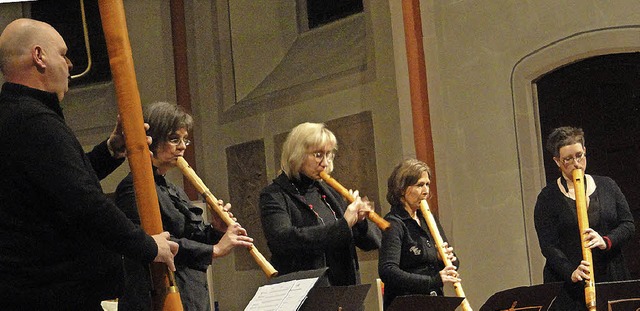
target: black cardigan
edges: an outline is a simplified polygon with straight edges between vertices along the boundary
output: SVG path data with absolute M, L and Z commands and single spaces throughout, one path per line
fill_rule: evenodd
M 443 295 L 443 283 L 439 273 L 444 267 L 443 261 L 438 258 L 438 250 L 425 219 L 420 210 L 416 212 L 422 224 L 417 223 L 402 206 L 392 206 L 390 211 L 384 218 L 390 222 L 391 227 L 383 233 L 378 268 L 379 275 L 385 285 L 384 298 L 384 307 L 388 307 L 397 296 L 415 294 L 432 294 Z M 434 217 L 439 231 L 444 242 L 448 241 L 438 219 Z M 452 264 L 459 268 L 459 261 L 457 260 Z
M 534 213 L 535 226 L 542 254 L 546 259 L 544 270 L 544 283 L 564 281 L 566 285 L 565 290 L 555 304 L 571 300 L 584 302 L 583 282 L 572 283 L 571 274 L 578 266 L 582 258 L 582 254 L 575 203 L 569 205 L 565 196 L 560 190 L 555 180 L 544 187 L 538 196 Z M 632 215 L 627 202 L 618 185 L 609 177 L 591 175 L 594 180 L 596 187 L 595 192 L 589 196 L 591 200 L 596 200 L 600 208 L 599 220 L 596 224 L 590 215 L 590 227 L 604 237 L 608 237 L 611 242 L 611 248 L 606 250 L 592 249 L 596 282 L 616 281 L 625 280 L 630 277 L 626 266 L 621 247 L 632 238 L 635 228 Z
M 332 285 L 354 285 L 360 282 L 358 261 L 355 246 L 365 250 L 372 250 L 380 247 L 380 230 L 372 223 L 368 219 L 355 225 L 350 229 L 346 221 L 343 217 L 347 204 L 336 191 L 330 188 L 323 182 L 318 182 L 317 186 L 326 196 L 326 200 L 335 213 L 338 220 L 327 226 L 321 224 L 317 216 L 297 193 L 295 188 L 283 172 L 268 186 L 261 191 L 259 204 L 263 229 L 272 255 L 271 262 L 281 275 L 297 271 L 310 270 L 329 267 L 329 279 Z M 341 257 L 334 258 L 334 262 L 326 262 L 325 250 L 331 248 L 335 250 Z
M 215 230 L 203 220 L 202 209 L 193 205 L 184 190 L 171 183 L 163 176 L 158 174 L 154 166 L 154 177 L 164 232 L 168 231 L 171 235 L 171 240 L 179 244 L 179 251 L 174 258 L 176 267 L 175 277 L 180 293 L 183 306 L 185 310 L 209 310 L 209 293 L 207 284 L 206 269 L 212 264 L 213 252 L 213 245 L 218 243 L 224 233 Z M 151 292 L 152 292 L 151 279 L 148 266 L 125 258 L 125 292 L 118 302 L 118 310 L 122 311 L 131 310 L 139 311 L 152 309 Z M 137 208 L 132 174 L 130 173 L 121 181 L 116 190 L 116 205 L 136 224 L 140 225 L 140 218 Z
M 70 128 L 66 125 L 56 95 L 16 84 L 4 83 L 0 97 L 0 169 L 3 175 L 0 180 L 0 280 L 0 305 L 9 310 L 13 303 L 21 309 L 49 308 L 55 305 L 62 308 L 88 304 L 115 296 L 119 280 L 117 273 L 120 268 L 120 254 L 125 254 L 143 262 L 151 262 L 158 252 L 153 239 L 135 226 L 103 193 L 98 178 L 106 176 L 123 162 L 110 157 L 105 141 L 86 155 Z

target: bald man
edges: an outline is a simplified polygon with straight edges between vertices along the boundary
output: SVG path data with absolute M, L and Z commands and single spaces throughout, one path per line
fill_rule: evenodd
M 69 72 L 73 63 L 66 57 L 67 46 L 58 32 L 48 24 L 30 19 L 19 19 L 10 23 L 0 35 L 0 68 L 6 81 L 0 93 L 0 200 L 0 310 L 101 310 L 100 301 L 117 297 L 122 282 L 121 255 L 147 263 L 152 261 L 165 262 L 174 270 L 173 257 L 177 250 L 177 243 L 168 241 L 168 233 L 149 236 L 136 226 L 103 194 L 99 181 L 110 173 L 123 162 L 124 141 L 118 128 L 103 142 L 86 155 L 70 128 L 66 125 L 60 103 L 68 89 Z

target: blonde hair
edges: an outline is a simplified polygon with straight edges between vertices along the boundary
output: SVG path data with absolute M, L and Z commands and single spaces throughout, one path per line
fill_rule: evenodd
M 322 123 L 313 123 L 307 122 L 298 125 L 291 130 L 283 144 L 281 159 L 281 170 L 290 178 L 300 179 L 299 172 L 305 159 L 308 155 L 309 148 L 313 148 L 327 146 L 333 146 L 333 150 L 337 150 L 337 141 L 335 135 Z M 329 161 L 326 169 L 327 173 L 333 172 L 333 161 Z

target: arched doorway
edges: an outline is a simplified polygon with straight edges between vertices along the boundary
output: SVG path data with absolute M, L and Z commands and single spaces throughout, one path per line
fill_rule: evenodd
M 636 53 L 640 51 L 640 43 L 637 39 L 640 32 L 640 26 L 636 25 L 622 26 L 589 30 L 579 33 L 572 34 L 549 43 L 525 55 L 514 64 L 511 77 L 512 99 L 514 114 L 522 196 L 522 204 L 529 261 L 531 284 L 542 284 L 542 270 L 545 260 L 540 251 L 537 237 L 533 222 L 533 212 L 537 196 L 546 183 L 546 170 L 544 161 L 550 157 L 543 153 L 543 142 L 548 134 L 548 129 L 542 130 L 543 122 L 540 121 L 540 114 L 537 82 L 544 76 L 568 65 L 594 57 L 625 53 Z M 590 153 L 589 172 L 595 174 L 603 174 L 593 168 Z M 588 136 L 587 144 L 591 145 L 597 138 Z M 632 263 L 635 277 L 638 273 L 637 263 Z M 633 254 L 628 257 L 638 257 Z M 627 194 L 628 201 L 631 195 Z
M 540 130 L 544 142 L 553 128 L 567 125 L 581 127 L 585 131 L 588 160 L 587 172 L 591 174 L 609 176 L 617 182 L 626 197 L 636 222 L 636 227 L 640 222 L 640 53 L 636 52 L 595 56 L 569 64 L 546 74 L 536 81 L 537 90 Z M 634 278 L 640 278 L 640 233 L 636 229 L 636 236 L 623 248 L 628 266 Z M 553 181 L 559 176 L 557 166 L 552 160 L 552 155 L 545 150 L 543 154 L 546 180 Z

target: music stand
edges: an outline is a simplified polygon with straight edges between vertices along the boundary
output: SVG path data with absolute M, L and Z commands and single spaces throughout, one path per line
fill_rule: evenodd
M 608 310 L 615 311 L 638 310 L 640 307 L 640 280 L 633 280 L 629 281 L 607 282 L 596 283 L 596 306 L 597 310 Z
M 491 296 L 480 309 L 480 311 L 490 311 L 507 310 L 513 307 L 516 310 L 546 311 L 549 307 L 562 288 L 563 282 L 555 282 L 537 285 L 518 287 L 498 292 Z
M 325 286 L 329 286 L 329 283 L 327 274 L 328 268 L 325 267 L 320 269 L 312 270 L 307 270 L 294 272 L 272 278 L 268 280 L 267 284 L 275 284 L 283 282 L 301 279 L 313 278 L 318 277 L 318 281 L 316 282 L 315 287 Z
M 267 283 L 259 288 L 254 296 L 244 310 L 262 310 L 266 308 L 270 310 L 283 308 L 287 310 L 299 310 L 307 299 L 309 294 L 313 288 L 319 286 L 323 279 L 327 279 L 326 274 L 328 267 L 323 269 L 302 271 L 292 273 L 272 278 Z
M 437 311 L 452 311 L 456 309 L 465 298 L 459 297 L 433 296 L 427 295 L 406 295 L 404 296 L 398 296 L 395 298 L 387 309 L 387 311 L 416 311 L 420 310 Z
M 315 287 L 311 289 L 307 297 L 299 311 L 336 311 L 340 308 L 344 311 L 352 311 L 361 310 L 363 306 L 363 303 L 372 284 L 361 284 L 363 285 L 345 286 Z

